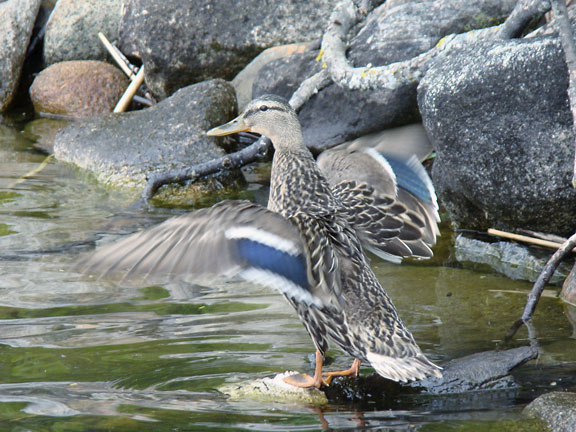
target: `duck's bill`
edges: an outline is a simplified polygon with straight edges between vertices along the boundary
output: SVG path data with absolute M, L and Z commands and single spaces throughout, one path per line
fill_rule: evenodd
M 238 117 L 223 125 L 213 128 L 205 133 L 209 136 L 224 136 L 240 132 L 247 132 L 251 129 L 246 125 L 244 121 L 241 117 Z

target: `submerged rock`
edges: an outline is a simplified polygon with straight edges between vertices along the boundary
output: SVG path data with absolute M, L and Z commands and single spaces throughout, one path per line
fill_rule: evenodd
M 41 0 L 8 0 L 0 3 L 0 48 L 0 113 L 6 111 L 13 99 L 18 87 L 27 49 L 34 26 L 35 19 L 41 4 Z
M 443 1 L 439 0 L 427 0 L 418 2 L 408 1 L 386 2 L 371 13 L 360 31 L 350 42 L 347 55 L 355 67 L 379 66 L 409 59 L 432 48 L 443 36 L 490 25 L 506 16 L 514 7 L 515 1 L 484 0 L 472 2 L 460 0 Z M 417 86 L 416 82 L 393 90 L 354 91 L 345 89 L 335 84 L 329 85 L 308 101 L 300 110 L 299 115 L 303 128 L 304 137 L 314 150 L 319 152 L 333 145 L 388 128 L 417 121 L 419 117 L 416 94 Z M 267 93 L 274 93 L 289 98 L 303 80 L 322 68 L 322 58 L 316 52 L 293 55 L 287 58 L 274 61 L 263 67 L 254 84 L 254 97 Z
M 315 388 L 307 389 L 295 387 L 284 382 L 283 378 L 298 372 L 285 372 L 272 377 L 268 377 L 239 383 L 227 384 L 219 388 L 218 390 L 232 399 L 249 399 L 269 402 L 300 403 L 319 405 L 327 404 L 328 400 L 325 393 Z
M 530 247 L 510 242 L 500 242 L 490 243 L 460 235 L 456 238 L 454 247 L 456 260 L 462 263 L 466 266 L 470 263 L 485 265 L 502 274 L 514 280 L 526 280 L 531 282 L 535 282 L 553 252 L 546 253 L 542 253 L 538 256 L 534 254 L 534 250 Z M 554 273 L 549 283 L 554 284 L 558 284 L 562 282 L 570 270 L 568 264 L 561 264 Z
M 121 70 L 105 62 L 88 61 L 67 61 L 54 64 L 38 74 L 30 88 L 30 96 L 36 112 L 42 114 L 54 114 L 78 118 L 99 114 L 111 112 L 128 86 L 129 80 Z
M 108 39 L 113 40 L 117 38 L 121 14 L 122 0 L 100 0 L 96 1 L 58 0 L 47 24 L 43 50 L 44 64 L 49 65 L 59 62 L 73 60 L 106 60 L 107 52 L 98 37 L 98 32 L 102 32 Z
M 457 226 L 481 230 L 491 227 L 511 229 L 516 227 L 561 235 L 571 235 L 576 229 L 576 190 L 571 187 L 574 152 L 572 120 L 567 97 L 568 75 L 559 41 L 549 37 L 499 42 L 481 42 L 468 46 L 438 61 L 430 68 L 419 87 L 419 101 L 423 122 L 437 153 L 432 174 L 439 198 L 450 215 L 451 221 Z
M 555 432 L 572 432 L 576 430 L 576 393 L 570 392 L 551 392 L 538 397 L 527 406 L 523 412 L 526 416 L 538 418 L 544 421 L 550 429 Z
M 170 98 L 148 109 L 119 114 L 112 114 L 71 124 L 56 136 L 54 147 L 55 156 L 61 160 L 73 163 L 92 172 L 98 181 L 107 186 L 121 187 L 138 193 L 144 188 L 147 174 L 188 167 L 224 155 L 225 151 L 217 144 L 222 141 L 206 136 L 205 131 L 230 120 L 236 113 L 236 100 L 232 86 L 222 80 L 212 80 L 181 89 Z M 239 174 L 223 172 L 205 180 L 193 183 L 181 192 L 197 191 L 193 196 L 199 196 L 208 189 L 232 185 L 240 179 Z
M 538 355 L 537 349 L 527 346 L 501 351 L 489 351 L 477 353 L 448 362 L 444 367 L 442 378 L 433 377 L 412 383 L 411 386 L 433 394 L 460 393 L 481 390 L 490 390 L 506 388 L 514 385 L 514 379 L 508 374 L 512 369 L 521 365 L 530 360 L 535 359 Z
M 511 370 L 538 356 L 538 350 L 530 347 L 521 347 L 502 351 L 490 351 L 478 353 L 450 361 L 444 366 L 442 378 L 431 378 L 403 385 L 383 378 L 378 375 L 363 376 L 356 378 L 338 378 L 328 387 L 322 390 L 297 388 L 284 383 L 283 377 L 297 372 L 286 372 L 275 377 L 225 385 L 218 390 L 234 399 L 250 399 L 291 403 L 295 402 L 317 404 L 324 404 L 328 402 L 338 402 L 363 401 L 393 398 L 401 394 L 412 394 L 416 393 L 442 395 L 465 393 L 486 390 L 502 390 L 516 387 L 515 380 L 508 374 Z

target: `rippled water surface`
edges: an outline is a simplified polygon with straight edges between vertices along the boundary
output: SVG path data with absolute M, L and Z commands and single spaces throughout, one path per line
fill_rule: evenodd
M 58 161 L 49 161 L 44 169 L 23 180 L 24 175 L 38 168 L 47 156 L 35 149 L 33 140 L 24 137 L 21 124 L 0 119 L 0 430 L 255 430 L 291 430 L 352 429 L 440 431 L 539 430 L 537 425 L 520 417 L 523 406 L 537 395 L 552 389 L 574 389 L 576 350 L 571 309 L 555 298 L 556 288 L 550 287 L 538 308 L 535 323 L 541 357 L 514 372 L 518 387 L 448 396 L 419 396 L 385 397 L 381 394 L 360 402 L 334 402 L 322 407 L 228 399 L 217 390 L 224 384 L 259 378 L 287 370 L 310 371 L 313 346 L 299 320 L 279 295 L 257 286 L 231 281 L 218 281 L 202 286 L 183 283 L 157 286 L 133 285 L 91 279 L 70 270 L 78 255 L 112 239 L 166 219 L 183 210 L 149 209 L 117 193 L 103 190 L 84 174 Z M 470 271 L 455 263 L 450 246 L 452 234 L 445 229 L 434 261 L 410 262 L 397 266 L 374 260 L 374 269 L 428 357 L 441 364 L 456 357 L 498 347 L 510 325 L 521 313 L 530 283 L 512 281 L 496 274 Z M 331 351 L 328 368 L 346 368 L 352 359 L 337 351 Z M 526 330 L 521 330 L 510 346 L 528 345 Z M 373 374 L 371 368 L 364 368 L 362 375 Z

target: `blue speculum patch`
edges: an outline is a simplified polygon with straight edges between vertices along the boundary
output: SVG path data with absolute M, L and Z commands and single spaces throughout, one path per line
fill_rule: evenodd
M 427 184 L 420 178 L 419 173 L 416 172 L 405 162 L 393 158 L 387 157 L 386 158 L 390 165 L 396 176 L 398 186 L 406 190 L 421 199 L 429 203 L 433 203 Z
M 306 265 L 306 261 L 303 254 L 295 256 L 288 253 L 263 244 L 249 239 L 237 239 L 238 251 L 239 255 L 253 267 L 270 271 L 289 280 L 306 290 L 308 289 L 308 285 Z

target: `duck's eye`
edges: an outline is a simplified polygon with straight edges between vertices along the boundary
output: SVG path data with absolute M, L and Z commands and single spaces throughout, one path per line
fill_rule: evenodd
M 270 108 L 266 105 L 261 105 L 259 108 L 259 110 L 263 112 L 268 110 Z

